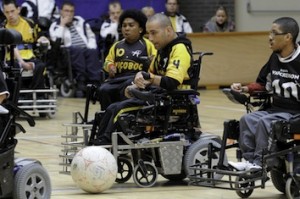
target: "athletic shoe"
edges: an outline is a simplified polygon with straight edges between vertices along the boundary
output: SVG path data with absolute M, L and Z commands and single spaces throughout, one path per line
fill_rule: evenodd
M 228 164 L 232 166 L 234 168 L 239 171 L 244 171 L 246 169 L 247 165 L 247 164 L 251 164 L 247 161 L 245 162 L 236 162 L 228 161 Z
M 0 114 L 8 114 L 10 112 L 8 110 L 1 105 L 0 106 Z
M 245 169 L 245 170 L 249 171 L 256 170 L 260 170 L 263 168 L 261 166 L 254 163 L 252 164 L 253 163 L 249 163 L 249 165 L 248 163 Z

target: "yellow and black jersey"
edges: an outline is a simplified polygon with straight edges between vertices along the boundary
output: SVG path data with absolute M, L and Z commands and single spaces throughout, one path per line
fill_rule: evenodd
M 20 53 L 20 55 L 24 60 L 28 60 L 34 57 L 35 57 L 33 50 L 33 46 L 36 41 L 38 37 L 39 28 L 37 24 L 33 24 L 35 23 L 29 19 L 21 17 L 20 16 L 20 20 L 18 24 L 14 26 L 4 22 L 5 23 L 4 27 L 8 29 L 13 29 L 19 32 L 22 36 L 22 38 L 23 44 L 16 45 Z
M 148 71 L 150 64 L 149 60 L 144 58 L 156 55 L 156 50 L 153 44 L 149 40 L 145 38 L 141 38 L 136 42 L 132 44 L 127 43 L 124 39 L 118 42 L 114 43 L 109 52 L 105 60 L 104 66 L 104 70 L 108 73 L 110 64 L 113 64 L 117 69 L 116 73 L 116 77 L 119 77 L 137 73 L 139 71 Z
M 189 72 L 188 72 L 193 60 L 192 57 L 192 50 L 191 43 L 188 39 L 183 36 L 179 36 L 169 44 L 163 49 L 159 51 L 153 63 L 150 67 L 150 72 L 151 72 L 158 75 L 163 76 L 169 77 L 176 80 L 181 84 L 182 84 L 184 80 L 188 80 L 190 79 Z

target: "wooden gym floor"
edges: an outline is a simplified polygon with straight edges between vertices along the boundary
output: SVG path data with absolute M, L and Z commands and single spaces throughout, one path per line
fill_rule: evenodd
M 193 198 L 210 199 L 232 199 L 239 198 L 234 191 L 228 190 L 207 188 L 196 186 L 188 186 L 188 180 L 175 183 L 167 181 L 163 177 L 159 177 L 158 181 L 152 188 L 140 188 L 134 183 L 132 179 L 125 183 L 121 184 L 115 183 L 112 188 L 100 194 L 90 194 L 86 193 L 76 186 L 70 175 L 59 174 L 63 167 L 59 165 L 60 160 L 59 155 L 62 148 L 61 143 L 63 141 L 61 137 L 65 132 L 65 128 L 62 124 L 72 122 L 72 113 L 76 111 L 83 113 L 85 104 L 85 99 L 65 98 L 58 98 L 58 110 L 54 119 L 36 118 L 36 127 L 29 127 L 25 121 L 20 121 L 27 131 L 26 134 L 19 134 L 15 137 L 18 139 L 15 156 L 20 157 L 27 157 L 37 159 L 42 162 L 43 165 L 47 170 L 50 176 L 52 185 L 52 199 L 83 199 L 87 198 L 108 199 L 138 199 L 142 198 L 161 199 L 189 199 Z M 200 96 L 201 102 L 199 106 L 200 121 L 204 132 L 209 132 L 213 134 L 222 135 L 223 127 L 223 121 L 227 119 L 239 119 L 245 112 L 244 106 L 231 103 L 220 90 L 200 90 Z M 255 199 L 283 199 L 286 197 L 275 189 L 270 181 L 268 181 L 265 189 L 255 189 L 250 198 Z M 100 108 L 99 104 L 91 105 L 89 117 L 92 118 L 94 113 Z M 228 151 L 227 155 L 229 160 L 235 161 L 235 151 Z

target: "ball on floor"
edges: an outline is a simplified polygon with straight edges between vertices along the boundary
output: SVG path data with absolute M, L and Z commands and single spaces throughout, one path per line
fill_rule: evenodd
M 74 182 L 83 190 L 89 193 L 99 193 L 104 191 L 108 189 L 112 186 L 115 181 L 117 174 L 117 163 L 113 155 L 106 149 L 100 146 L 90 146 L 84 148 L 77 152 L 72 161 L 71 166 L 71 175 Z

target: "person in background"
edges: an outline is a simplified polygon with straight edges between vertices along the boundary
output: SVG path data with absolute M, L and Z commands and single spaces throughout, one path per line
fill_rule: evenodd
M 154 15 L 155 13 L 155 11 L 153 7 L 149 6 L 146 6 L 144 7 L 140 10 L 144 13 L 147 18 L 148 18 Z
M 99 55 L 98 53 L 95 35 L 92 31 L 89 24 L 85 23 L 84 19 L 79 16 L 74 16 L 75 9 L 75 5 L 70 1 L 66 1 L 62 4 L 61 13 L 61 17 L 57 21 L 52 23 L 49 31 L 51 39 L 54 43 L 59 39 L 65 47 L 69 49 L 73 73 L 77 83 L 77 89 L 75 93 L 76 97 L 84 97 L 86 90 L 86 86 L 89 82 L 98 86 L 101 82 L 101 65 L 99 61 Z
M 173 29 L 174 27 L 175 32 L 190 33 L 194 32 L 193 31 L 191 26 L 186 17 L 179 13 L 178 10 L 178 4 L 177 0 L 166 0 L 165 7 L 166 7 L 166 11 L 163 13 L 166 15 L 170 18 L 172 25 Z
M 103 69 L 107 72 L 109 77 L 100 87 L 97 92 L 101 106 L 101 110 L 106 110 L 107 107 L 112 103 L 120 101 L 124 99 L 122 92 L 126 86 L 132 82 L 135 74 L 139 71 L 148 71 L 149 66 L 151 61 L 148 60 L 148 57 L 156 56 L 156 50 L 152 43 L 147 39 L 143 37 L 146 32 L 146 28 L 145 26 L 147 19 L 145 15 L 139 10 L 125 10 L 120 17 L 120 22 L 122 29 L 122 34 L 124 35 L 124 39 L 113 44 L 105 60 Z
M 116 102 L 110 105 L 106 110 L 99 125 L 99 128 L 94 143 L 89 143 L 96 145 L 105 145 L 111 143 L 111 133 L 116 129 L 115 119 L 116 115 L 120 114 L 125 108 L 145 105 L 146 102 L 131 96 L 130 89 L 137 89 L 139 88 L 144 89 L 149 86 L 153 86 L 168 90 L 180 89 L 185 84 L 184 80 L 189 80 L 188 70 L 192 63 L 192 46 L 190 41 L 183 35 L 176 34 L 168 17 L 161 13 L 158 13 L 148 19 L 146 26 L 149 35 L 149 39 L 155 46 L 158 51 L 156 56 L 150 67 L 149 72 L 141 71 L 136 74 L 132 85 L 127 86 L 124 92 L 125 96 L 129 99 L 120 102 Z
M 223 6 L 219 6 L 216 11 L 215 16 L 214 16 L 204 25 L 203 32 L 231 32 L 235 31 L 235 23 L 232 21 L 231 20 L 225 7 Z
M 252 93 L 256 91 L 267 91 L 271 93 L 272 97 L 271 106 L 265 110 L 257 111 L 244 115 L 240 120 L 239 124 L 240 130 L 239 143 L 245 162 L 228 162 L 234 167 L 239 170 L 261 169 L 263 152 L 268 146 L 268 141 L 271 131 L 271 127 L 272 121 L 279 120 L 288 120 L 296 114 L 299 114 L 300 110 L 300 91 L 299 87 L 300 83 L 300 69 L 299 65 L 300 61 L 300 45 L 296 42 L 299 32 L 299 27 L 297 22 L 293 18 L 287 17 L 283 17 L 275 20 L 272 24 L 268 40 L 269 40 L 269 45 L 273 52 L 268 61 L 262 68 L 258 75 L 256 82 L 245 86 L 243 86 L 239 83 L 233 83 L 230 88 L 238 92 Z M 272 160 L 267 162 L 267 163 L 269 167 L 276 166 L 276 161 Z
M 59 10 L 55 2 L 55 0 L 25 0 L 21 5 L 21 12 L 22 16 L 24 16 L 33 20 L 36 22 L 38 21 L 38 18 L 43 17 L 48 19 L 49 20 L 54 21 L 54 20 L 59 18 Z
M 111 1 L 108 6 L 109 12 L 109 18 L 105 20 L 104 21 L 101 26 L 100 31 L 100 35 L 101 39 L 103 42 L 102 48 L 105 48 L 103 49 L 104 55 L 102 56 L 106 57 L 110 48 L 114 42 L 121 40 L 123 36 L 122 35 L 119 24 L 119 18 L 122 13 L 122 9 L 121 4 L 119 1 Z
M 41 60 L 37 59 L 34 53 L 34 44 L 41 42 L 49 42 L 47 38 L 39 35 L 40 31 L 39 26 L 31 20 L 20 16 L 20 9 L 17 4 L 15 0 L 3 0 L 3 8 L 6 19 L 3 23 L 3 26 L 8 29 L 13 29 L 19 32 L 22 36 L 22 44 L 17 45 L 14 50 L 14 54 L 17 61 L 20 67 L 24 71 L 33 71 L 33 76 L 32 80 L 28 86 L 29 89 L 41 89 L 45 88 L 44 81 L 44 75 L 43 75 L 45 68 L 45 64 Z M 7 60 L 9 59 L 7 56 Z

